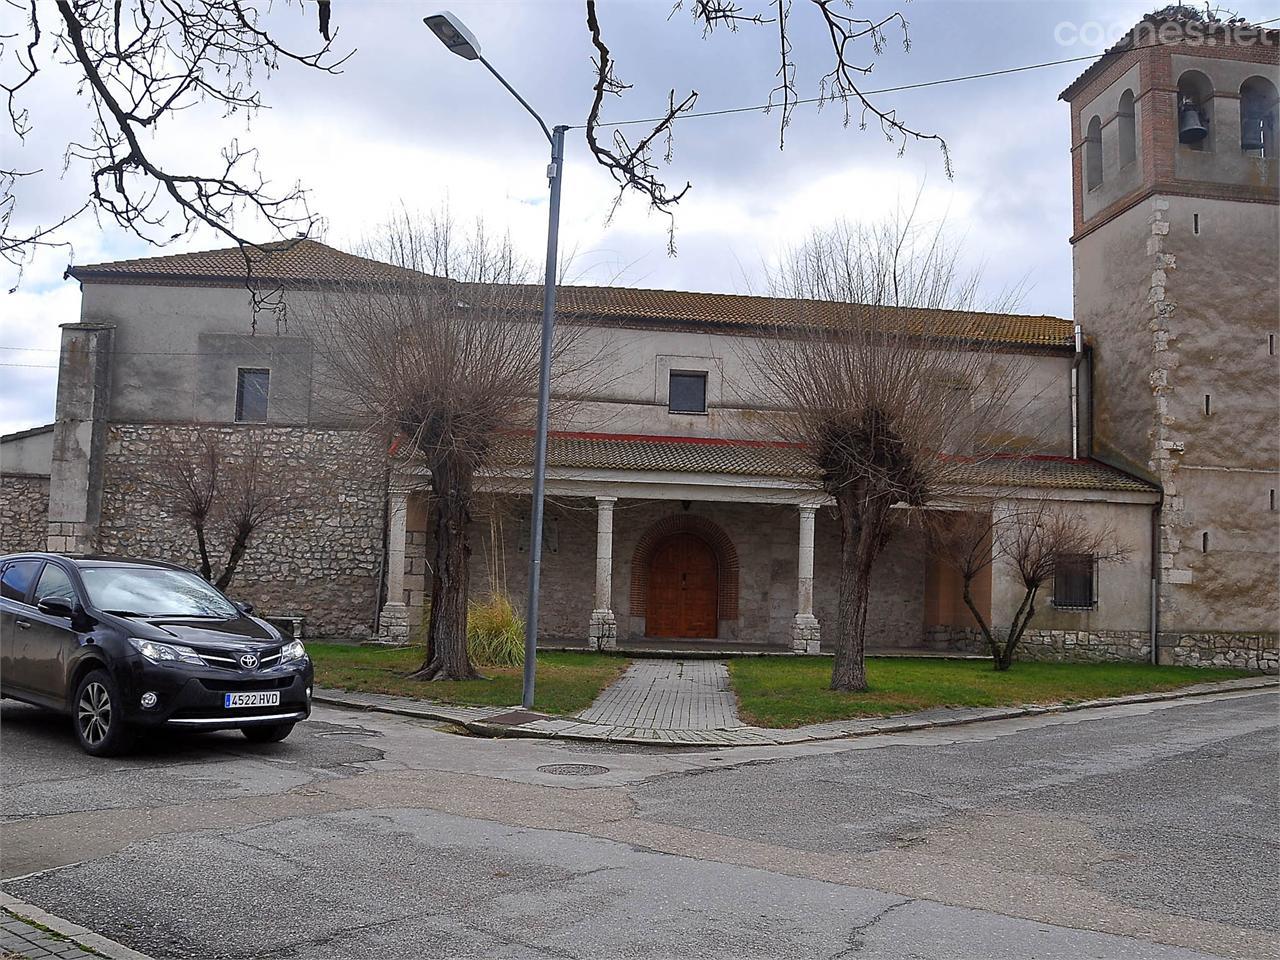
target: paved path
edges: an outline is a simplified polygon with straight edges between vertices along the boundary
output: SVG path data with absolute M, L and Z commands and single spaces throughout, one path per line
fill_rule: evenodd
M 644 660 L 633 663 L 621 678 L 607 688 L 589 708 L 577 715 L 586 722 L 639 729 L 690 730 L 726 730 L 743 726 L 738 716 L 736 700 L 730 688 L 727 666 L 724 661 L 702 660 Z
M 1087 701 L 994 707 L 939 707 L 908 714 L 824 722 L 783 729 L 748 726 L 738 720 L 732 695 L 706 692 L 706 696 L 725 696 L 732 720 L 723 725 L 681 728 L 660 726 L 639 711 L 632 708 L 632 718 L 622 722 L 594 718 L 588 714 L 603 707 L 612 692 L 631 677 L 630 671 L 578 717 L 559 717 L 525 713 L 519 720 L 512 720 L 513 707 L 469 707 L 411 698 L 316 687 L 314 701 L 343 708 L 389 713 L 417 719 L 438 720 L 462 726 L 479 735 L 495 737 L 524 737 L 692 747 L 752 747 L 835 740 L 1056 713 L 1068 713 L 1100 707 L 1178 700 L 1216 694 L 1277 687 L 1276 677 L 1256 677 L 1197 684 L 1172 690 Z M 695 684 L 686 686 L 687 712 L 692 716 Z M 717 661 L 683 661 L 684 668 L 714 666 Z

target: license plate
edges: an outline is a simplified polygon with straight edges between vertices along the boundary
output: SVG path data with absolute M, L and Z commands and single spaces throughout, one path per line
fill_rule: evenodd
M 225 693 L 224 708 L 250 708 L 255 707 L 278 706 L 280 702 L 280 691 L 270 691 L 268 692 L 257 692 Z

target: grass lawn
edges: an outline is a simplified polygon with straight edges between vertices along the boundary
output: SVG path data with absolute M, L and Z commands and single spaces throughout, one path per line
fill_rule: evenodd
M 970 660 L 869 658 L 866 663 L 870 690 L 858 694 L 830 691 L 831 658 L 805 657 L 801 658 L 745 658 L 729 660 L 730 675 L 744 721 L 755 725 L 780 728 L 854 717 L 889 715 L 942 706 L 991 706 L 1046 702 L 1067 702 L 1171 689 L 1192 684 L 1250 676 L 1246 671 L 1115 663 L 1085 664 L 1016 662 L 1008 672 L 995 672 L 990 660 Z
M 423 647 L 386 648 L 307 642 L 307 650 L 315 665 L 316 684 L 345 690 L 382 693 L 461 704 L 502 706 L 519 705 L 522 693 L 522 667 L 479 667 L 486 680 L 417 682 L 404 676 L 421 665 L 425 652 Z M 535 691 L 535 710 L 553 714 L 574 714 L 588 707 L 602 689 L 618 677 L 630 662 L 618 657 L 584 653 L 539 653 Z

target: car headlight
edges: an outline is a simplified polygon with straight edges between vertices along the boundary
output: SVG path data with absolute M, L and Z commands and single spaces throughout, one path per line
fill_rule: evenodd
M 131 645 L 144 657 L 153 662 L 179 662 L 203 665 L 203 660 L 190 648 L 185 646 L 169 644 L 138 638 L 130 638 Z
M 305 648 L 302 642 L 298 640 L 294 640 L 281 647 L 280 664 L 303 658 L 306 654 Z

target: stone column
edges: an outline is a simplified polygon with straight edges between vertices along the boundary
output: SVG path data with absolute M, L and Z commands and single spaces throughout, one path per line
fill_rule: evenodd
M 799 537 L 797 599 L 797 609 L 792 628 L 791 646 L 794 651 L 813 654 L 819 652 L 821 634 L 819 622 L 813 613 L 814 563 L 814 545 L 816 506 L 803 504 L 799 509 Z
M 407 527 L 407 491 L 392 489 L 389 493 L 389 526 L 386 569 L 386 600 L 380 614 L 380 636 L 384 641 L 402 642 L 407 641 L 409 633 L 408 609 L 404 601 L 405 550 Z
M 55 552 L 92 553 L 98 549 L 102 494 L 104 455 L 106 445 L 114 324 L 85 322 L 61 324 L 62 331 L 49 492 L 47 549 Z
M 612 580 L 613 516 L 615 497 L 597 496 L 597 536 L 595 602 L 589 625 L 589 644 L 592 649 L 608 650 L 616 648 L 617 636 L 617 626 L 615 614 L 612 610 Z

